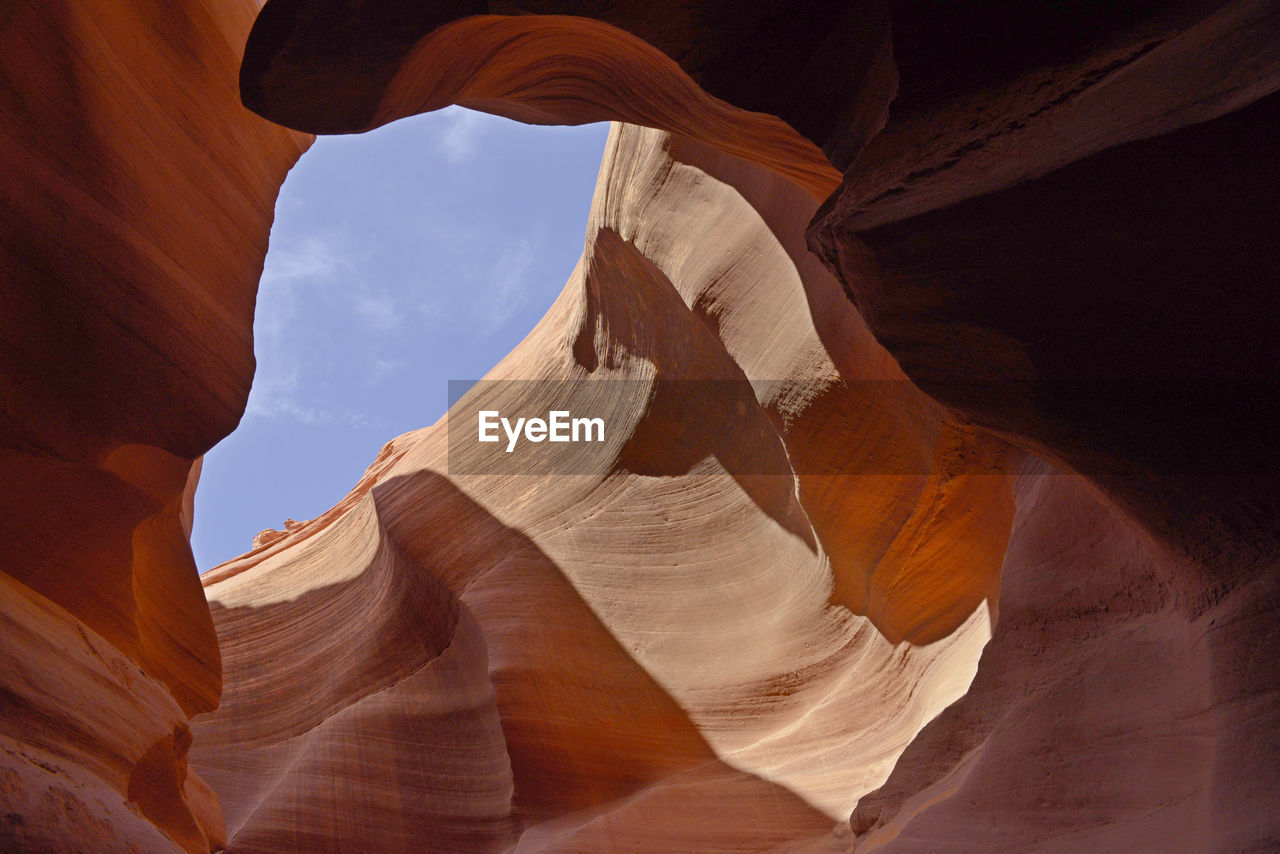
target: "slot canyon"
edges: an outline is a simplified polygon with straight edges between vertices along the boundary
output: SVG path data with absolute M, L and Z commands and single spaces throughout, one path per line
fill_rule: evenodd
M 1270 0 L 1070 2 L 547 0 L 10 0 L 0 4 L 2 203 L 0 207 L 0 852 L 122 852 L 1257 852 L 1280 850 L 1280 3 Z M 189 546 L 203 455 L 238 426 L 254 379 L 254 303 L 281 182 L 318 134 L 353 134 L 454 104 L 535 125 L 611 124 L 577 267 L 543 320 L 438 423 L 390 439 L 340 503 L 316 518 L 259 534 L 250 551 L 200 576 Z M 486 474 L 451 457 L 450 425 L 481 407 L 512 412 L 589 408 L 608 416 L 603 466 Z

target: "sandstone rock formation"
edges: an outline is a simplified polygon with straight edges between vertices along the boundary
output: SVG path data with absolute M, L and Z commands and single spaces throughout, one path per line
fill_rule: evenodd
M 775 173 L 660 132 L 619 125 L 609 139 L 581 266 L 543 322 L 492 372 L 475 406 L 510 411 L 580 406 L 574 397 L 593 394 L 613 437 L 598 474 L 449 475 L 446 422 L 392 441 L 355 491 L 332 513 L 208 575 L 205 582 L 225 656 L 223 705 L 198 725 L 194 763 L 223 797 L 233 847 L 247 851 L 405 849 L 426 838 L 435 850 L 606 850 L 621 845 L 688 850 L 755 847 L 829 836 L 862 794 L 876 787 L 919 727 L 964 691 L 988 635 L 1001 557 L 1013 515 L 1008 449 L 965 428 L 912 387 L 874 342 L 832 276 L 803 250 L 803 229 L 817 203 Z M 673 381 L 797 378 L 758 400 L 662 400 Z M 840 474 L 859 450 L 889 443 L 910 459 L 872 474 Z M 370 788 L 365 743 L 391 746 L 376 764 L 387 781 Z M 783 450 L 803 476 L 757 472 Z M 496 380 L 537 380 L 550 400 L 518 400 L 530 386 Z M 740 411 L 736 423 L 708 432 L 705 420 Z M 459 751 L 454 765 L 436 761 L 449 744 Z M 692 384 L 698 397 L 733 385 Z M 452 411 L 474 423 L 465 397 Z M 754 819 L 732 828 L 743 809 Z
M 47 9 L 23 1 L 0 10 L 4 95 L 4 312 L 0 610 L 0 849 L 22 851 L 967 851 L 1265 851 L 1280 845 L 1278 561 L 1276 144 L 1280 11 L 1273 2 L 1151 2 L 1073 9 L 1057 4 L 796 3 L 326 2 L 238 2 L 123 5 L 97 1 Z M 323 517 L 258 536 L 252 552 L 197 580 L 187 541 L 201 454 L 236 425 L 252 377 L 252 303 L 278 184 L 315 132 L 354 132 L 452 102 L 542 124 L 614 119 L 579 266 L 546 319 L 437 425 L 391 440 L 350 494 Z M 583 404 L 619 424 L 589 467 L 552 455 L 565 473 L 476 474 L 476 458 L 449 455 L 449 426 L 482 406 L 541 409 Z
M 0 206 L 1 333 L 0 558 L 5 593 L 0 598 L 0 744 L 0 849 L 23 851 L 206 851 L 224 838 L 216 797 L 186 765 L 190 717 L 218 706 L 221 684 L 219 648 L 188 545 L 194 462 L 239 421 L 252 377 L 251 316 L 277 187 L 309 139 L 263 121 L 241 108 L 234 82 L 243 42 L 257 10 L 252 2 L 126 4 L 94 0 L 76 4 L 8 3 L 0 11 L 2 202 Z

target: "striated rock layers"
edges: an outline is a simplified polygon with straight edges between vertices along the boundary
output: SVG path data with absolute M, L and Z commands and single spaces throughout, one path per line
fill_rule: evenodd
M 191 716 L 217 707 L 222 686 L 219 647 L 188 545 L 195 460 L 237 424 L 253 373 L 251 318 L 277 187 L 310 138 L 264 122 L 241 108 L 234 82 L 242 45 L 257 10 L 252 2 L 122 4 L 111 0 L 53 4 L 19 1 L 0 7 L 0 160 L 0 288 L 0 585 L 0 849 L 7 851 L 207 851 L 225 838 L 216 797 L 187 765 Z
M 915 389 L 873 341 L 833 277 L 803 248 L 803 229 L 817 203 L 773 172 L 653 130 L 615 125 L 601 171 L 582 263 L 545 319 L 487 379 L 547 380 L 539 385 L 485 383 L 483 408 L 521 412 L 593 406 L 611 430 L 600 473 L 449 475 L 447 421 L 390 442 L 358 488 L 336 510 L 205 577 L 224 658 L 224 704 L 197 725 L 193 762 L 222 796 L 233 847 L 248 851 L 406 849 L 423 840 L 433 850 L 745 849 L 848 837 L 846 820 L 858 797 L 879 785 L 917 729 L 965 691 L 989 632 L 1003 551 L 1013 516 L 1011 450 L 956 421 Z M 799 378 L 744 401 L 731 399 L 734 378 Z M 839 474 L 879 445 L 902 457 L 873 474 Z M 789 473 L 771 473 L 775 456 Z
M 1280 13 L 1274 3 L 993 4 L 437 2 L 271 0 L 256 18 L 253 2 L 103 3 L 45 9 L 23 1 L 0 10 L 4 173 L 0 610 L 0 849 L 20 851 L 1082 851 L 1264 851 L 1280 846 L 1277 426 L 1276 149 Z M 251 314 L 277 187 L 314 132 L 355 132 L 453 102 L 540 124 L 614 119 L 577 269 L 543 322 L 437 425 L 391 440 L 350 494 L 326 515 L 269 537 L 199 581 L 187 545 L 200 456 L 237 423 L 252 377 Z M 475 456 L 450 454 L 450 425 L 480 409 L 593 409 L 612 426 L 589 467 L 557 447 L 550 472 L 475 473 Z

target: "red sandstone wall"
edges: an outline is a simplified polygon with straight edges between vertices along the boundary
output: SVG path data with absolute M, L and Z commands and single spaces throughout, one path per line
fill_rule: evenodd
M 0 794 L 7 818 L 0 832 L 6 850 L 206 850 L 224 837 L 216 799 L 186 764 L 190 716 L 217 706 L 221 687 L 220 654 L 187 540 L 191 516 L 185 494 L 193 461 L 238 423 L 252 376 L 251 328 L 254 299 L 278 185 L 309 139 L 264 122 L 240 106 L 235 82 L 242 44 L 257 9 L 250 3 L 18 3 L 0 11 L 1 159 L 5 165 L 0 213 L 0 408 L 0 514 L 2 668 Z
M 647 5 L 554 3 L 342 4 L 271 0 L 254 29 L 251 3 L 10 5 L 0 11 L 3 184 L 0 499 L 1 842 L 13 850 L 208 850 L 224 843 L 220 797 L 234 850 L 956 850 L 1269 850 L 1277 845 L 1276 556 L 1280 551 L 1276 447 L 1276 90 L 1280 85 L 1280 14 L 1272 2 L 1144 3 L 1070 13 L 1053 4 L 995 3 L 967 9 L 904 3 Z M 595 476 L 535 484 L 442 476 L 443 424 L 392 441 L 343 504 L 213 574 L 205 604 L 186 543 L 199 456 L 236 425 L 250 384 L 252 307 L 277 187 L 309 139 L 251 115 L 239 93 L 254 110 L 302 130 L 356 131 L 456 101 L 530 122 L 628 121 L 612 138 L 581 264 L 554 310 L 494 375 L 803 378 L 805 393 L 765 391 L 730 419 L 719 401 L 674 400 L 618 415 L 631 426 L 612 466 Z M 795 474 L 734 478 L 731 466 L 782 450 Z

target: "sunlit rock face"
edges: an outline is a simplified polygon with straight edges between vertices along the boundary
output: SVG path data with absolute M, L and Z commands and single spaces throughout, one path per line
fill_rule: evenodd
M 620 845 L 697 850 L 848 841 L 847 817 L 860 796 L 879 786 L 918 728 L 961 695 L 971 680 L 996 607 L 999 569 L 1014 512 L 1011 448 L 967 428 L 915 389 L 877 345 L 831 275 L 803 247 L 803 229 L 817 203 L 773 172 L 661 132 L 618 124 L 607 145 L 581 263 L 545 320 L 490 374 L 485 409 L 528 412 L 592 407 L 610 430 L 597 473 L 449 475 L 447 421 L 392 441 L 357 489 L 332 513 L 210 574 L 206 587 L 222 644 L 225 682 L 222 708 L 198 723 L 194 762 L 222 796 L 233 847 L 247 851 L 346 850 L 377 839 L 376 849 L 400 850 L 426 838 L 441 850 L 605 850 Z M 875 474 L 843 475 L 852 457 L 884 445 L 912 460 Z M 733 387 L 696 380 L 785 379 L 743 404 L 699 397 Z M 536 380 L 544 401 L 501 379 Z M 665 401 L 673 380 L 689 398 Z
M 10 5 L 1 11 L 4 312 L 0 599 L 0 849 L 20 851 L 1116 851 L 1265 851 L 1280 847 L 1277 432 L 1276 143 L 1280 13 L 1272 2 L 1136 3 L 1069 11 L 1056 4 L 797 3 L 331 3 L 271 0 L 259 14 L 253 3 Z M 251 316 L 276 190 L 314 132 L 355 132 L 453 102 L 539 124 L 614 119 L 577 269 L 543 322 L 441 423 L 391 440 L 345 500 L 322 517 L 261 536 L 250 553 L 197 580 L 187 541 L 201 455 L 237 423 L 252 376 Z M 592 465 L 550 473 L 478 474 L 449 455 L 449 429 L 479 406 L 536 412 L 590 405 L 612 425 Z

